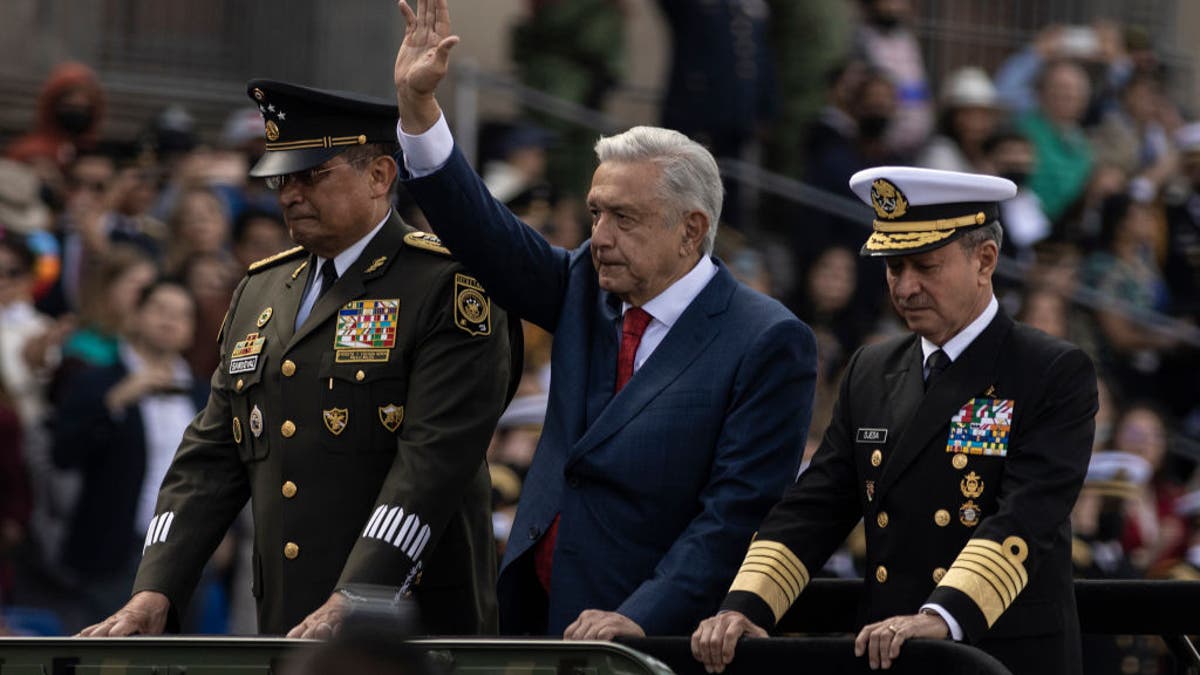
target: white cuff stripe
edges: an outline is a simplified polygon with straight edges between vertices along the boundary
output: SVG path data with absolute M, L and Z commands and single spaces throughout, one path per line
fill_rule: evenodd
M 386 505 L 377 507 L 364 529 L 362 536 L 365 537 L 373 536 L 372 533 L 377 525 L 379 520 L 383 513 L 385 513 L 387 509 Z
M 430 526 L 426 525 L 421 528 L 419 536 L 415 537 L 412 545 L 406 552 L 411 559 L 417 560 L 422 552 L 431 535 L 431 531 Z
M 393 506 L 388 511 L 386 517 L 382 520 L 377 533 L 378 537 L 386 540 L 385 532 L 391 527 L 393 521 L 397 520 L 397 514 L 400 513 L 402 515 L 403 510 L 397 506 Z
M 152 544 L 165 542 L 174 519 L 175 515 L 174 511 L 168 511 L 154 516 L 149 523 L 143 547 L 143 553 Z
M 400 506 L 385 505 L 378 506 L 372 514 L 362 534 L 363 538 L 376 539 L 389 543 L 403 552 L 414 561 L 419 558 L 432 536 L 432 530 L 428 524 L 424 524 L 416 514 L 407 512 Z
M 165 542 L 175 516 L 174 512 L 168 512 L 166 515 L 165 522 L 162 526 L 160 535 L 158 539 L 159 542 Z
M 391 523 L 390 527 L 388 527 L 386 533 L 382 534 L 380 538 L 386 542 L 391 542 L 395 533 L 402 521 L 404 514 L 404 509 L 397 507 L 398 513 Z
M 394 539 L 388 539 L 389 543 L 392 543 L 399 548 L 401 542 L 413 528 L 415 517 L 410 514 L 409 517 L 405 520 L 404 525 L 396 535 Z

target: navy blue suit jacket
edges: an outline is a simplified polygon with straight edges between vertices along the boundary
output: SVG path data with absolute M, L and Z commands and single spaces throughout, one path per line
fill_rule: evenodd
M 599 288 L 587 242 L 573 252 L 552 246 L 495 200 L 456 148 L 446 166 L 429 176 L 405 182 L 439 236 L 505 309 L 554 333 L 548 413 L 533 464 L 526 479 L 498 583 L 502 631 L 559 634 L 585 609 L 615 610 L 635 621 L 649 634 L 686 634 L 717 608 L 760 521 L 796 475 L 810 417 L 816 365 L 815 341 L 809 328 L 777 302 L 738 283 L 719 261 L 717 274 L 678 319 L 660 345 L 617 396 L 613 395 L 619 340 L 620 300 Z M 561 514 L 548 607 L 534 577 L 531 551 L 557 514 Z

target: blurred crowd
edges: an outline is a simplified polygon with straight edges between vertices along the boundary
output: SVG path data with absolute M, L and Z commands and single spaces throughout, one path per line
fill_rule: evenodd
M 1007 266 L 997 290 L 1004 308 L 1023 321 L 1086 348 L 1101 372 L 1102 407 L 1097 417 L 1094 466 L 1074 517 L 1078 572 L 1087 577 L 1200 578 L 1200 496 L 1192 471 L 1200 452 L 1199 342 L 1194 326 L 1200 314 L 1200 125 L 1171 94 L 1171 74 L 1146 31 L 1112 22 L 1046 27 L 993 71 L 967 66 L 934 80 L 924 64 L 910 0 L 847 0 L 857 16 L 851 44 L 827 72 L 821 90 L 789 91 L 789 69 L 775 2 L 658 0 L 675 44 L 659 121 L 707 143 L 719 157 L 743 157 L 762 144 L 767 156 L 788 155 L 790 177 L 849 199 L 848 178 L 860 169 L 889 163 L 1002 175 L 1019 185 L 1018 196 L 1003 205 Z M 255 108 L 231 111 L 216 142 L 202 142 L 195 119 L 181 107 L 164 108 L 135 139 L 105 137 L 106 94 L 94 71 L 68 62 L 46 80 L 30 132 L 7 141 L 0 167 L 0 602 L 23 630 L 71 631 L 108 613 L 128 592 L 159 483 L 183 428 L 202 403 L 217 357 L 215 339 L 234 288 L 249 263 L 292 246 L 272 194 L 245 172 L 264 150 L 261 118 Z M 730 181 L 717 253 L 743 282 L 782 299 L 817 332 L 821 367 L 807 456 L 816 450 L 829 418 L 842 367 L 859 346 L 902 331 L 886 299 L 882 264 L 858 258 L 867 219 L 831 205 L 750 198 L 750 187 Z M 587 236 L 581 205 L 589 177 L 595 132 L 532 113 L 483 127 L 478 164 L 491 192 L 556 245 L 574 248 Z M 537 1 L 513 35 L 513 60 L 527 85 L 599 109 L 623 74 L 623 4 L 614 0 Z M 490 447 L 497 545 L 503 547 L 545 413 L 551 336 L 527 325 L 525 378 Z M 237 531 L 215 557 L 189 625 L 205 632 L 249 632 Z M 853 538 L 826 573 L 859 575 Z M 805 96 L 823 101 L 800 129 L 792 128 L 794 100 Z M 401 194 L 397 208 L 410 223 L 429 229 L 422 216 Z

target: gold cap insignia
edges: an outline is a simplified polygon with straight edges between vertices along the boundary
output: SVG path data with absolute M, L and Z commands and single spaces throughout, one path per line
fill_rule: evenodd
M 346 428 L 348 421 L 348 409 L 344 408 L 332 408 L 323 411 L 323 421 L 326 428 L 335 436 L 340 435 Z
M 264 97 L 264 93 L 261 89 L 256 87 L 252 92 L 255 99 L 261 101 Z
M 274 120 L 266 120 L 265 127 L 266 137 L 268 141 L 276 141 L 279 137 L 279 129 Z
M 392 404 L 378 407 L 379 418 L 382 425 L 390 432 L 394 432 L 398 429 L 404 418 L 404 407 Z
M 893 220 L 906 214 L 908 206 L 907 199 L 901 190 L 887 179 L 880 178 L 873 181 L 871 189 L 871 202 L 877 216 L 884 219 Z

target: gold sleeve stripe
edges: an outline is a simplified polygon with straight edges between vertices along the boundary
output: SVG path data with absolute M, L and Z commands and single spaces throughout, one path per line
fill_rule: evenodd
M 973 552 L 964 550 L 958 557 L 955 564 L 960 563 L 971 563 L 977 568 L 993 576 L 998 584 L 1002 585 L 1009 598 L 1015 597 L 1020 589 L 1019 582 L 1005 570 L 997 567 L 984 557 L 978 556 Z
M 971 539 L 938 585 L 957 589 L 972 599 L 981 610 L 990 628 L 1028 583 L 1028 574 L 1023 564 L 1028 550 L 1024 540 L 1015 536 L 1009 536 L 1003 544 L 985 539 Z
M 971 572 L 988 583 L 993 588 L 1005 607 L 1010 605 L 1015 596 L 1012 591 L 995 572 L 978 564 L 973 561 L 960 558 L 954 564 L 950 570 L 961 569 Z
M 753 542 L 741 567 L 731 586 L 730 591 L 745 591 L 755 594 L 768 604 L 776 620 L 780 620 L 807 584 L 810 577 L 806 567 L 790 549 L 778 542 L 759 540 Z
M 1005 552 L 1004 548 L 998 543 L 987 540 L 972 540 L 964 547 L 963 552 L 969 551 L 989 560 L 992 566 L 1007 571 L 1017 582 L 1021 588 L 1028 582 L 1027 574 L 1022 563 L 1024 558 L 1019 560 Z
M 809 575 L 801 562 L 789 551 L 784 552 L 769 550 L 762 547 L 756 547 L 752 545 L 746 556 L 746 561 L 755 560 L 776 566 L 790 577 L 794 579 L 798 587 L 797 593 L 809 582 Z

